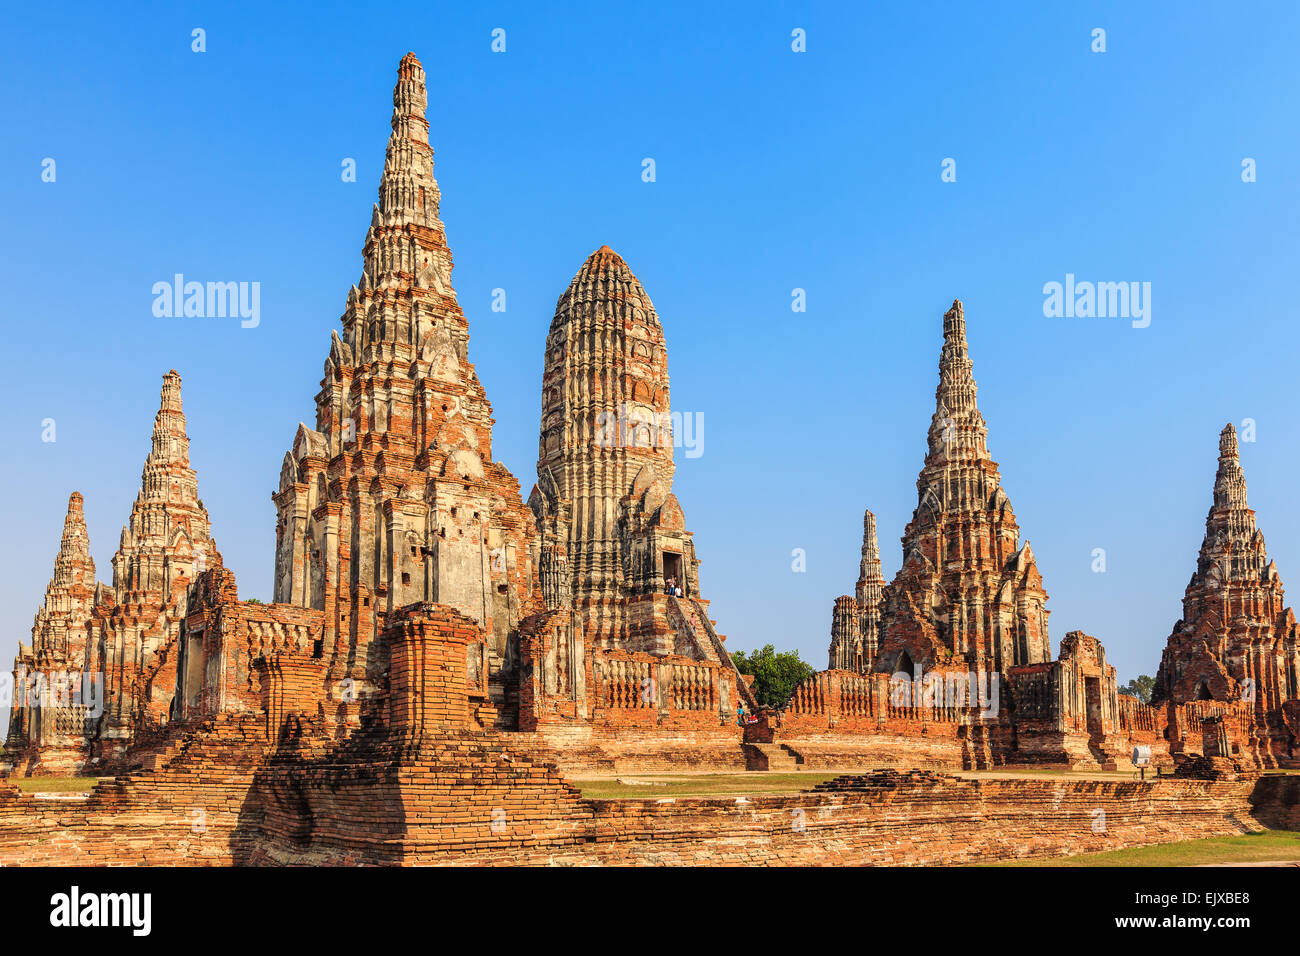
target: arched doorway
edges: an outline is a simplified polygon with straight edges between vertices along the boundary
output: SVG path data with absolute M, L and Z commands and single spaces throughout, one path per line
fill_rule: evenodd
M 915 665 L 909 653 L 905 649 L 900 652 L 897 663 L 895 668 L 896 672 L 901 672 L 906 674 L 911 678 L 915 672 Z

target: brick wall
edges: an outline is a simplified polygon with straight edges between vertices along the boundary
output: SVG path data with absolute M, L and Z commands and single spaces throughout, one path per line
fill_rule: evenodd
M 1093 851 L 1298 825 L 1300 788 L 1289 776 L 1229 781 L 1163 779 L 1158 781 L 974 780 L 918 771 L 843 777 L 798 795 L 718 799 L 584 800 L 555 773 L 514 753 L 503 734 L 459 733 L 426 736 L 415 746 L 363 735 L 339 747 L 304 723 L 301 738 L 282 740 L 273 753 L 252 717 L 208 723 L 162 769 L 101 786 L 88 802 L 35 801 L 0 783 L 0 859 L 7 864 L 548 864 L 954 864 Z

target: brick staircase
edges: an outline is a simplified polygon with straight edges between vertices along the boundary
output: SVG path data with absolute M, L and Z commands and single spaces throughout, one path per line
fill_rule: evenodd
M 491 705 L 496 709 L 492 717 L 492 729 L 504 731 L 517 729 L 519 705 L 517 686 L 517 682 L 511 679 L 500 679 L 494 676 L 489 681 L 489 693 Z M 490 648 L 488 654 L 489 661 L 488 672 L 492 675 L 502 675 L 504 659 Z
M 145 746 L 130 751 L 119 760 L 119 764 L 115 769 L 119 774 L 141 771 L 151 772 L 166 764 L 187 747 L 196 729 L 195 725 L 175 723 L 168 726 L 167 732 Z
M 742 743 L 746 758 L 746 770 L 754 771 L 797 772 L 802 760 L 796 753 L 784 745 L 773 743 Z

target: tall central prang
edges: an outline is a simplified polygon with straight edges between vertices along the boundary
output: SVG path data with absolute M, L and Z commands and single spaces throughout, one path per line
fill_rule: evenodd
M 333 332 L 317 406 L 315 429 L 300 424 L 274 496 L 278 512 L 274 600 L 325 611 L 321 654 L 334 681 L 347 677 L 373 682 L 386 663 L 368 659 L 388 615 L 414 602 L 436 602 L 464 613 L 486 630 L 495 668 L 509 655 L 509 638 L 519 620 L 541 607 L 530 547 L 535 528 L 512 475 L 491 458 L 492 409 L 468 357 L 468 325 L 451 284 L 452 257 L 439 216 L 440 195 L 427 131 L 425 73 L 413 53 L 399 64 L 384 170 L 365 243 L 363 275 L 348 293 L 341 334 Z

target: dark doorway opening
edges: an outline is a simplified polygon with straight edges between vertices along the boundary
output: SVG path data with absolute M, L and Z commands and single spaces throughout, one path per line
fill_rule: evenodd
M 913 676 L 915 669 L 914 663 L 907 651 L 903 649 L 900 653 L 896 667 L 896 672 L 900 672 L 908 675 L 909 679 Z
M 1086 714 L 1087 728 L 1091 734 L 1102 734 L 1101 694 L 1101 682 L 1099 677 L 1085 677 Z
M 686 593 L 686 588 L 681 572 L 681 554 L 664 551 L 662 555 L 663 575 L 666 590 L 674 584 L 682 589 L 684 596 Z

